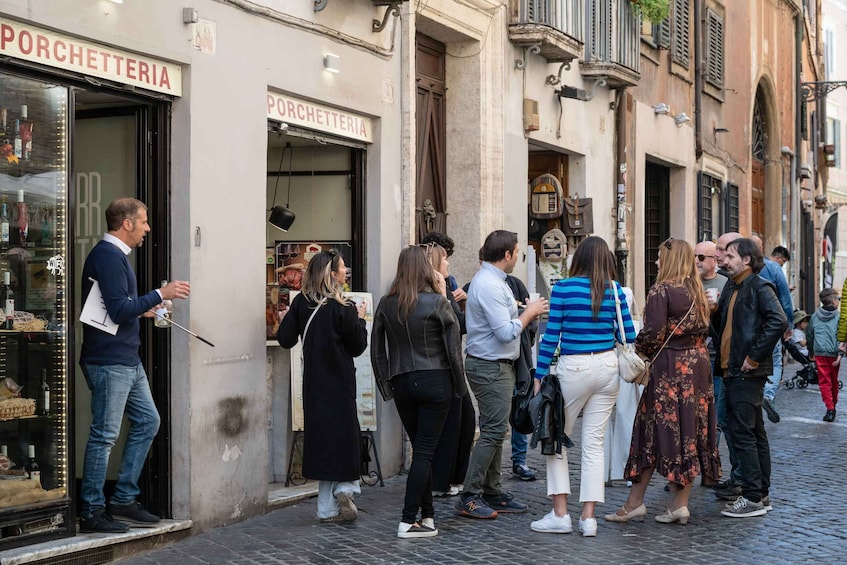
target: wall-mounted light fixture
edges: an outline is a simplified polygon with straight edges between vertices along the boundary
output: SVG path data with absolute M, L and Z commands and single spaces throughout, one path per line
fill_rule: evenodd
M 124 0 L 111 0 L 111 2 L 118 4 L 122 4 Z
M 340 56 L 330 53 L 326 53 L 324 57 L 323 66 L 324 64 L 324 69 L 328 72 L 336 74 L 340 73 Z
M 268 221 L 271 225 L 287 233 L 295 219 L 295 214 L 289 209 L 290 201 L 290 194 L 292 170 L 293 148 L 290 142 L 285 145 L 282 151 L 280 161 L 277 170 L 272 207 L 269 211 L 271 212 Z M 281 168 L 284 158 L 286 149 L 289 153 L 288 184 L 288 192 L 285 206 L 276 206 L 276 198 L 278 185 L 281 172 Z
M 674 120 L 677 126 L 679 127 L 683 124 L 688 122 L 692 120 L 683 112 L 680 113 L 674 116 Z
M 652 107 L 654 111 L 654 114 L 659 115 L 667 115 L 670 113 L 670 109 L 666 103 L 658 103 Z

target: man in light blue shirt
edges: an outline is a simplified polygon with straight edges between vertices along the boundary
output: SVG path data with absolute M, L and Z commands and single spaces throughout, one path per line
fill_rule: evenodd
M 517 304 L 509 286 L 505 281 L 506 275 L 512 272 L 519 257 L 518 241 L 515 233 L 503 230 L 497 230 L 488 235 L 483 246 L 483 263 L 469 286 L 466 310 L 467 339 L 465 368 L 468 382 L 478 402 L 480 435 L 472 451 L 461 498 L 456 505 L 457 512 L 470 517 L 488 519 L 496 518 L 499 512 L 525 513 L 527 507 L 502 490 L 501 482 L 502 446 L 508 430 L 508 422 L 515 381 L 514 361 L 519 357 L 521 332 L 534 320 L 549 309 L 545 298 L 528 302 L 523 312 L 519 314 Z

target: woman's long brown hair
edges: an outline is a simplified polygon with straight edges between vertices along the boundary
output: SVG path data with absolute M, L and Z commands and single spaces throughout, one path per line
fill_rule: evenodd
M 424 249 L 417 246 L 409 246 L 402 250 L 398 259 L 397 271 L 388 293 L 389 296 L 394 295 L 398 296 L 398 317 L 401 322 L 405 322 L 417 303 L 419 292 L 438 292 L 432 265 Z
M 579 276 L 588 278 L 590 282 L 590 289 L 593 317 L 597 320 L 605 293 L 605 288 L 611 288 L 615 292 L 611 281 L 616 279 L 617 275 L 614 257 L 605 241 L 601 238 L 596 236 L 590 236 L 579 244 L 574 254 L 568 276 L 574 277 Z
M 694 311 L 695 315 L 699 315 L 703 323 L 709 323 L 709 309 L 704 288 L 695 264 L 693 247 L 687 242 L 683 240 L 669 239 L 659 246 L 659 253 L 660 265 L 656 282 L 680 282 L 685 286 L 695 305 Z

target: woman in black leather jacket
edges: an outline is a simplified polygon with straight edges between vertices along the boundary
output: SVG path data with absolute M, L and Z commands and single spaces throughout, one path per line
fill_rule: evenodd
M 444 278 L 432 268 L 424 249 L 411 245 L 401 252 L 396 276 L 387 295 L 380 301 L 374 316 L 371 344 L 371 359 L 378 386 L 385 400 L 394 398 L 400 418 L 413 446 L 413 457 L 408 477 L 402 518 L 398 528 L 398 538 L 432 537 L 436 535 L 432 494 L 432 458 L 453 397 L 464 395 L 465 387 L 459 324 L 447 299 Z M 416 520 L 420 508 L 421 521 Z

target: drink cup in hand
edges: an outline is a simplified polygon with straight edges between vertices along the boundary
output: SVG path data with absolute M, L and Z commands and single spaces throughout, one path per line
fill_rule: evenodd
M 719 290 L 714 288 L 710 288 L 705 290 L 709 304 L 717 304 L 719 297 Z

